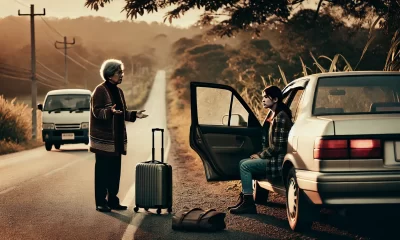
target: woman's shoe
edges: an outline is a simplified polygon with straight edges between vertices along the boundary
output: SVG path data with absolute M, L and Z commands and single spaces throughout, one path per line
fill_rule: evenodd
M 230 213 L 235 214 L 257 214 L 257 211 L 255 203 L 252 194 L 248 194 L 250 195 L 244 195 L 242 204 L 236 208 L 230 209 Z
M 241 192 L 239 195 L 238 199 L 238 203 L 237 204 L 233 206 L 229 206 L 227 209 L 229 210 L 235 208 L 236 208 L 242 204 L 243 202 L 243 198 L 244 194 Z
M 110 209 L 107 205 L 98 205 L 100 206 L 96 206 L 96 210 L 102 212 L 110 212 L 111 211 L 111 207 Z
M 117 210 L 126 210 L 127 208 L 127 206 L 117 205 L 113 206 L 112 204 L 110 207 L 109 205 L 110 209 Z

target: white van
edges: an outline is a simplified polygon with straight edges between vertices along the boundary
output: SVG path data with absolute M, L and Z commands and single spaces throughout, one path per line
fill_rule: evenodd
M 56 149 L 60 149 L 60 146 L 64 144 L 89 143 L 88 131 L 89 127 L 91 91 L 83 89 L 62 89 L 60 90 L 53 90 L 48 92 L 44 100 L 44 104 L 38 104 L 38 109 L 42 111 L 42 138 L 45 143 L 45 147 L 47 151 L 51 151 L 53 144 Z

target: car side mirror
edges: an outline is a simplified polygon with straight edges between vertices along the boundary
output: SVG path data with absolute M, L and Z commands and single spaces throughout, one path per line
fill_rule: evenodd
M 38 109 L 42 111 L 43 109 L 43 105 L 42 104 L 38 104 L 37 107 Z
M 233 114 L 232 113 L 231 118 L 230 126 L 238 126 L 247 127 L 247 123 L 244 119 L 240 114 Z M 228 123 L 229 115 L 224 115 L 222 118 L 222 124 L 226 126 L 228 125 Z

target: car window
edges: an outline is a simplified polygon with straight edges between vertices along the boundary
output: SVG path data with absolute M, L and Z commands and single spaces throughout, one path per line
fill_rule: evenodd
M 223 89 L 212 88 L 202 87 L 197 87 L 197 102 L 198 122 L 199 124 L 214 125 L 222 125 L 222 119 L 224 115 L 229 114 L 230 100 L 231 96 L 231 92 L 227 90 Z
M 298 108 L 300 100 L 303 94 L 304 90 L 305 89 L 298 89 L 295 94 L 292 101 L 291 102 L 289 106 L 290 109 L 292 113 L 293 119 L 293 123 L 296 119 L 296 112 Z
M 313 115 L 350 114 L 377 113 L 400 112 L 400 104 L 396 95 L 400 92 L 400 76 L 392 75 L 371 75 L 369 76 L 355 76 L 325 77 L 319 79 L 315 94 L 315 98 L 313 106 Z
M 64 94 L 60 95 L 49 95 L 46 99 L 46 100 L 43 111 L 47 111 L 62 108 L 64 109 L 60 111 L 68 111 L 68 109 L 72 109 L 79 108 L 89 109 L 90 107 L 90 98 L 91 96 L 87 94 Z
M 197 87 L 197 100 L 198 122 L 199 124 L 212 125 L 228 125 L 230 104 L 231 102 L 232 92 L 228 90 L 215 88 L 201 87 Z M 230 122 L 230 126 L 247 126 L 249 114 L 243 105 L 239 101 L 235 96 L 233 96 L 232 105 L 232 109 Z
M 231 117 L 230 126 L 247 126 L 248 118 L 249 118 L 249 114 L 245 108 L 239 101 L 235 96 L 233 96 L 232 109 L 232 113 Z M 225 122 L 227 118 L 225 115 L 224 119 L 224 123 L 226 123 Z M 228 125 L 226 124 L 224 124 L 224 125 Z
M 301 90 L 301 94 L 299 95 L 301 95 L 299 101 L 297 105 L 297 109 L 296 107 L 295 113 L 293 113 L 293 122 L 295 122 L 296 121 L 298 116 L 300 112 L 300 108 L 302 101 L 304 97 L 304 90 Z

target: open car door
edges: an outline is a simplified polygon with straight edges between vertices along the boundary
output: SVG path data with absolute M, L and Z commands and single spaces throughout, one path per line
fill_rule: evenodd
M 200 82 L 191 82 L 190 88 L 191 94 L 191 116 L 190 139 L 190 147 L 201 157 L 204 167 L 207 181 L 240 180 L 239 163 L 243 158 L 248 158 L 262 148 L 262 130 L 261 125 L 252 111 L 236 90 L 229 86 L 225 85 Z

